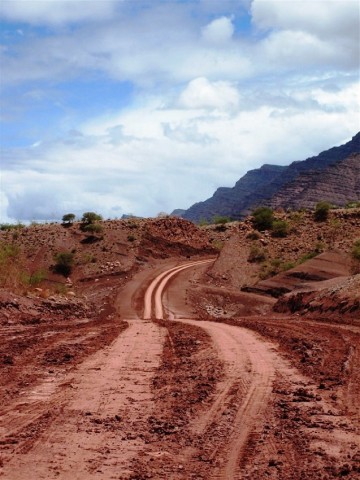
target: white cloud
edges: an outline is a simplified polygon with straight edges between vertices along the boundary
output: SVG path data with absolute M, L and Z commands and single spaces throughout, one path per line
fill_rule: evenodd
M 103 19 L 110 18 L 114 14 L 117 0 L 107 0 L 103 1 L 97 0 L 92 1 L 86 0 L 2 0 L 0 7 L 0 15 L 4 18 L 11 21 L 23 22 L 38 25 L 47 24 L 58 25 L 65 23 L 83 21 L 98 21 Z
M 292 55 L 303 65 L 312 64 L 320 61 L 322 65 L 327 62 L 339 66 L 350 66 L 358 68 L 360 35 L 359 30 L 359 5 L 357 0 L 281 0 L 254 0 L 251 7 L 252 18 L 253 24 L 262 29 L 269 29 L 273 31 L 265 45 L 266 50 L 272 43 L 273 54 L 279 47 L 281 55 L 285 50 L 289 53 L 283 56 L 284 60 L 291 60 L 291 50 L 296 55 Z
M 358 116 L 356 104 L 356 84 L 344 89 L 328 91 L 319 87 L 287 90 L 288 97 L 294 100 L 291 108 L 269 104 L 235 111 L 230 115 L 219 114 L 217 110 L 204 110 L 189 105 L 187 109 L 164 106 L 163 98 L 153 99 L 146 104 L 112 116 L 95 119 L 64 138 L 28 149 L 19 157 L 12 158 L 13 166 L 3 169 L 3 211 L 7 206 L 7 216 L 15 219 L 51 219 L 56 214 L 59 218 L 68 211 L 79 213 L 88 210 L 98 211 L 106 217 L 130 212 L 140 215 L 155 215 L 160 211 L 170 211 L 178 207 L 188 207 L 197 201 L 207 199 L 218 186 L 231 186 L 250 169 L 258 167 L 264 163 L 283 164 L 304 159 L 336 144 L 343 143 L 356 132 Z M 307 102 L 315 108 L 302 109 L 302 104 Z M 344 109 L 328 109 L 341 104 Z
M 358 31 L 357 27 L 359 20 L 359 6 L 357 0 L 261 0 L 254 0 L 251 7 L 253 22 L 261 28 L 272 28 L 288 30 L 305 31 L 321 37 L 323 36 L 328 37 L 341 36 L 358 38 Z
M 192 80 L 181 94 L 179 100 L 180 105 L 186 108 L 199 109 L 204 108 L 226 110 L 232 111 L 238 107 L 240 98 L 239 94 L 236 88 L 232 86 L 229 82 L 220 81 L 216 82 L 211 82 L 203 77 Z
M 4 119 L 11 124 L 10 133 L 34 129 L 37 134 L 30 137 L 31 148 L 18 147 L 2 152 L 1 218 L 47 218 L 70 211 L 96 210 L 107 216 L 131 212 L 141 215 L 151 215 L 178 207 L 187 207 L 210 196 L 218 186 L 231 186 L 248 170 L 266 163 L 287 164 L 348 140 L 358 127 L 357 65 L 358 28 L 353 25 L 359 20 L 353 2 L 254 0 L 251 8 L 253 25 L 250 35 L 239 8 L 244 2 L 237 0 L 186 2 L 136 0 L 132 2 L 102 1 L 72 4 L 64 1 L 24 2 L 4 0 L 0 8 L 3 19 L 46 25 L 46 29 L 21 27 L 24 36 L 17 34 L 13 44 L 7 38 L 2 50 L 2 84 L 6 95 Z M 82 110 L 94 101 L 84 93 L 81 106 L 74 101 L 67 103 L 67 96 L 75 98 L 89 78 L 92 85 L 104 81 L 104 88 L 93 89 L 104 93 L 104 108 L 95 116 L 93 107 L 87 119 Z M 130 82 L 131 100 L 122 108 L 122 93 L 127 94 L 122 82 Z M 46 123 L 46 109 L 56 109 L 61 119 Z M 122 84 L 113 97 L 111 88 L 118 82 Z M 22 123 L 22 116 L 31 117 Z
M 211 44 L 220 45 L 228 42 L 232 37 L 234 33 L 234 26 L 232 22 L 232 18 L 227 17 L 223 16 L 214 20 L 202 29 L 202 36 L 205 41 Z

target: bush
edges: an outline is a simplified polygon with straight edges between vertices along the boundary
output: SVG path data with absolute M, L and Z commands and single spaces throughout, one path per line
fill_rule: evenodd
M 253 217 L 252 222 L 255 229 L 260 231 L 265 230 L 271 229 L 273 225 L 274 218 L 272 209 L 268 207 L 258 207 L 252 214 Z
M 198 226 L 204 226 L 209 225 L 209 223 L 207 219 L 205 218 L 201 218 L 198 223 Z
M 247 239 L 251 240 L 255 241 L 253 240 L 258 240 L 260 238 L 260 234 L 256 231 L 251 231 L 253 232 L 248 233 L 246 237 Z
M 212 220 L 213 224 L 218 225 L 223 225 L 229 222 L 230 222 L 230 218 L 226 216 L 216 215 L 215 215 Z
M 128 235 L 127 240 L 130 242 L 134 242 L 136 239 L 137 238 L 133 235 Z
M 345 205 L 346 210 L 347 209 L 359 208 L 360 206 L 360 202 L 356 201 L 351 201 L 349 202 Z
M 5 224 L 0 224 L 0 230 L 3 231 L 17 230 L 25 227 L 26 226 L 20 223 L 15 224 L 3 223 Z
M 55 272 L 65 276 L 67 276 L 71 273 L 73 264 L 74 262 L 74 254 L 71 252 L 61 252 L 55 255 L 55 259 L 56 263 L 54 268 Z
M 322 201 L 318 202 L 315 208 L 314 217 L 315 220 L 319 222 L 328 220 L 329 213 L 331 206 L 328 202 Z
M 360 239 L 356 240 L 353 246 L 351 254 L 352 254 L 353 259 L 360 261 Z
M 47 279 L 47 275 L 45 271 L 43 270 L 38 270 L 30 275 L 26 274 L 22 274 L 22 279 L 23 283 L 32 286 L 36 286 L 40 284 L 45 280 Z
M 286 221 L 280 220 L 276 220 L 273 222 L 272 229 L 272 235 L 275 237 L 285 237 L 288 235 L 289 231 L 289 225 Z
M 97 223 L 91 223 L 83 226 L 82 229 L 84 232 L 91 233 L 101 233 L 103 230 L 103 226 Z
M 221 251 L 221 248 L 222 250 L 224 243 L 219 240 L 216 239 L 212 241 L 212 244 L 213 248 L 219 251 Z
M 253 245 L 250 250 L 248 261 L 251 263 L 260 263 L 266 260 L 266 252 L 260 247 L 256 245 Z

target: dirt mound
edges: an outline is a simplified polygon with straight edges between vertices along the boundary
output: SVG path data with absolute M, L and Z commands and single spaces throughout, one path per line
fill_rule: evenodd
M 312 212 L 275 213 L 276 219 L 286 222 L 288 226 L 288 234 L 284 237 L 277 237 L 272 235 L 270 231 L 259 232 L 253 229 L 250 216 L 246 221 L 205 227 L 210 240 L 220 248 L 220 255 L 209 273 L 213 279 L 213 283 L 217 286 L 240 288 L 257 284 L 261 280 L 265 280 L 274 275 L 298 266 L 305 261 L 325 252 L 334 251 L 339 252 L 344 258 L 351 252 L 354 242 L 359 237 L 360 225 L 360 209 L 345 209 L 331 211 L 329 219 L 324 222 L 315 222 Z M 349 260 L 340 260 L 348 267 Z M 347 271 L 338 275 L 349 275 Z M 319 266 L 314 269 L 321 270 L 323 266 Z
M 286 295 L 279 299 L 274 308 L 275 312 L 292 313 L 297 313 L 306 316 L 313 316 L 337 319 L 344 321 L 347 317 L 360 323 L 360 274 L 343 279 L 338 279 L 338 282 L 325 282 L 321 285 L 328 288 L 319 289 L 318 285 L 316 290 L 296 292 Z M 333 285 L 326 285 L 329 283 L 333 283 Z
M 350 275 L 351 271 L 351 262 L 348 256 L 339 252 L 329 251 L 321 254 L 292 269 L 265 280 L 259 282 L 249 290 L 278 297 L 293 290 L 321 288 L 320 282 L 339 277 L 344 277 Z
M 148 221 L 144 225 L 144 232 L 141 244 L 141 250 L 143 254 L 152 256 L 155 258 L 165 258 L 171 255 L 190 255 L 198 253 L 213 253 L 214 249 L 210 245 L 208 236 L 205 231 L 200 229 L 191 222 L 186 220 L 174 217 L 167 217 Z

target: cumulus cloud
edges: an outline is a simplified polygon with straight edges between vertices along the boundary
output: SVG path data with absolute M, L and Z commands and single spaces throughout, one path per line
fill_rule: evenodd
M 62 214 L 71 211 L 78 214 L 87 210 L 100 211 L 105 217 L 129 213 L 150 216 L 160 211 L 171 211 L 178 207 L 188 207 L 195 202 L 209 197 L 218 186 L 232 186 L 247 170 L 258 167 L 264 163 L 283 164 L 306 158 L 334 145 L 342 143 L 354 134 L 358 115 L 356 104 L 356 84 L 344 89 L 328 91 L 319 87 L 288 91 L 288 97 L 293 99 L 292 108 L 282 107 L 268 100 L 255 108 L 239 109 L 231 115 L 221 115 L 215 110 L 200 113 L 198 108 L 188 106 L 186 110 L 173 106 L 165 107 L 161 99 L 113 116 L 95 119 L 62 138 L 26 149 L 21 149 L 21 153 L 12 152 L 11 165 L 3 164 L 3 209 L 7 208 L 7 216 L 15 220 L 61 218 Z M 345 108 L 328 113 L 327 107 L 338 104 Z M 309 109 L 302 109 L 303 102 L 309 102 Z
M 70 2 L 21 2 L 4 0 L 0 6 L 3 20 L 24 22 L 23 35 L 16 33 L 19 25 L 12 26 L 15 37 L 2 37 L 2 85 L 5 103 L 4 121 L 11 126 L 7 138 L 11 140 L 15 130 L 21 138 L 20 145 L 2 151 L 0 209 L 1 219 L 49 219 L 69 211 L 80 214 L 86 210 L 100 211 L 105 217 L 127 213 L 149 215 L 191 205 L 210 196 L 218 186 L 231 186 L 248 170 L 266 163 L 288 164 L 348 140 L 358 129 L 358 85 L 357 28 L 353 25 L 358 19 L 353 2 L 256 0 L 252 2 L 235 0 L 184 2 L 138 0 L 134 2 L 88 2 L 85 10 L 81 0 L 69 8 Z M 244 4 L 248 5 L 251 18 L 238 8 Z M 86 91 L 88 79 L 98 87 Z
M 237 108 L 239 103 L 240 97 L 237 89 L 228 82 L 221 81 L 211 82 L 207 79 L 202 77 L 192 80 L 181 94 L 179 100 L 180 105 L 186 108 L 200 109 L 203 108 L 226 110 L 233 110 Z
M 254 0 L 251 7 L 252 21 L 258 28 L 273 31 L 265 40 L 264 44 L 266 53 L 271 53 L 272 58 L 276 56 L 277 49 L 279 49 L 280 58 L 287 61 L 294 58 L 303 65 L 312 65 L 318 62 L 331 64 L 339 67 L 346 66 L 358 67 L 360 38 L 359 27 L 359 17 L 358 2 L 351 0 L 338 1 L 330 0 L 285 0 L 281 1 L 275 0 Z M 291 56 L 291 51 L 296 54 Z
M 232 18 L 226 17 L 223 16 L 214 20 L 205 26 L 202 30 L 202 38 L 208 43 L 217 45 L 227 43 L 232 37 L 234 33 L 234 26 L 232 22 Z

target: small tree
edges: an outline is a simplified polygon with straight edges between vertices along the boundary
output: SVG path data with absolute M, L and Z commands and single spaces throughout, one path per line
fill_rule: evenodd
M 325 221 L 328 219 L 329 213 L 331 206 L 328 202 L 324 201 L 320 201 L 322 202 L 318 202 L 315 208 L 314 217 L 315 220 L 319 222 Z
M 272 209 L 268 207 L 259 207 L 251 214 L 253 215 L 253 219 L 252 221 L 254 228 L 260 231 L 265 230 L 271 229 L 273 224 L 274 218 Z
M 85 212 L 82 217 L 82 222 L 86 224 L 92 224 L 98 221 L 100 221 L 102 220 L 102 216 L 94 212 Z
M 71 213 L 69 213 L 64 215 L 63 215 L 62 219 L 63 223 L 70 224 L 72 224 L 76 217 L 75 214 Z

